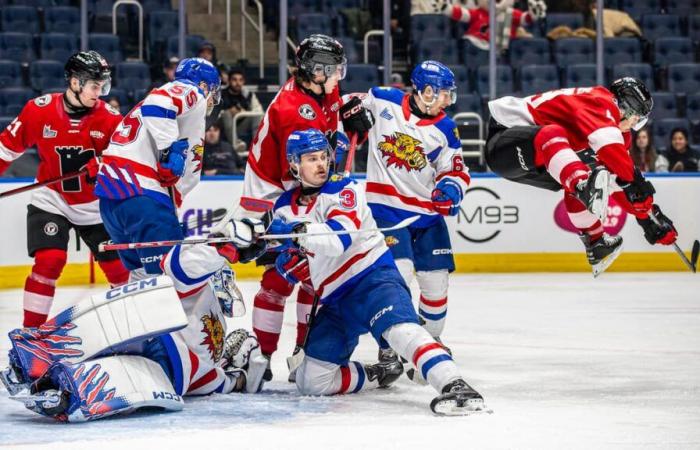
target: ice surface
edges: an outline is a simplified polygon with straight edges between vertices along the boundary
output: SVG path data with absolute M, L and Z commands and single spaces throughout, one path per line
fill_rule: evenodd
M 299 397 L 287 379 L 285 357 L 293 350 L 295 331 L 295 305 L 287 306 L 280 350 L 273 359 L 274 379 L 261 395 L 219 395 L 188 400 L 184 412 L 165 414 L 140 414 L 79 425 L 58 424 L 29 412 L 0 388 L 0 446 L 34 449 L 201 449 L 340 449 L 504 449 L 589 449 L 612 448 L 635 449 L 700 449 L 700 276 L 679 273 L 625 274 L 612 273 L 595 280 L 587 274 L 456 275 L 451 278 L 448 321 L 444 338 L 467 380 L 483 394 L 494 415 L 444 418 L 433 416 L 427 406 L 435 394 L 429 386 L 416 386 L 404 377 L 390 389 L 329 398 Z M 0 291 L 0 325 L 4 333 L 21 322 L 21 290 Z M 59 287 L 55 306 L 66 305 L 99 288 Z M 377 358 L 375 343 L 365 336 L 356 352 L 356 359 L 369 363 Z M 258 287 L 255 282 L 243 282 L 241 288 L 249 303 Z M 7 338 L 0 340 L 0 365 L 6 365 Z M 250 327 L 250 314 L 228 325 Z

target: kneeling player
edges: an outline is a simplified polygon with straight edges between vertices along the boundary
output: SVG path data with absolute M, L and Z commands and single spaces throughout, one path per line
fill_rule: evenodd
M 357 392 L 366 389 L 388 386 L 401 374 L 386 373 L 383 365 L 365 366 L 350 359 L 361 335 L 370 331 L 376 340 L 385 339 L 398 354 L 411 361 L 440 395 L 431 402 L 431 409 L 438 414 L 467 414 L 486 410 L 483 398 L 463 380 L 450 354 L 420 325 L 411 301 L 410 293 L 398 270 L 381 234 L 377 232 L 358 234 L 331 234 L 337 232 L 374 229 L 376 225 L 366 201 L 363 187 L 350 178 L 328 180 L 331 150 L 325 136 L 316 129 L 293 132 L 287 142 L 287 157 L 292 172 L 302 186 L 284 193 L 275 203 L 275 218 L 269 230 L 273 234 L 295 232 L 307 234 L 286 244 L 293 247 L 278 257 L 277 266 L 283 276 L 296 275 L 296 279 L 305 277 L 304 265 L 308 263 L 308 273 L 322 305 L 308 336 L 304 358 L 296 374 L 297 387 L 303 395 L 328 395 Z
M 491 117 L 486 149 L 486 161 L 492 170 L 507 179 L 517 182 L 555 191 L 564 189 L 565 206 L 572 222 L 580 231 L 594 275 L 602 273 L 621 252 L 622 240 L 620 236 L 609 237 L 604 233 L 601 221 L 606 216 L 610 186 L 613 198 L 628 212 L 636 217 L 649 243 L 669 245 L 676 241 L 677 233 L 672 223 L 653 202 L 654 188 L 634 166 L 627 149 L 631 140 L 630 129 L 639 129 L 645 124 L 654 104 L 649 92 L 641 81 L 628 77 L 617 80 L 607 89 L 601 86 L 555 90 L 523 98 L 505 97 L 489 102 Z M 594 152 L 593 172 L 581 159 L 577 153 L 589 148 Z M 616 183 L 609 179 L 610 172 L 616 175 Z M 650 214 L 654 215 L 656 222 L 650 218 Z
M 161 265 L 166 276 L 142 279 L 94 296 L 63 311 L 41 327 L 20 329 L 11 332 L 10 366 L 0 373 L 2 379 L 13 399 L 22 400 L 28 408 L 40 414 L 71 422 L 92 420 L 145 407 L 178 410 L 183 408 L 182 396 L 237 392 L 258 392 L 267 362 L 260 351 L 256 338 L 241 328 L 226 336 L 225 317 L 234 317 L 235 303 L 242 301 L 226 261 L 248 261 L 259 255 L 264 248 L 252 243 L 254 235 L 265 232 L 262 223 L 249 219 L 227 222 L 220 227 L 219 235 L 231 238 L 232 242 L 216 249 L 203 244 L 174 246 L 166 255 Z

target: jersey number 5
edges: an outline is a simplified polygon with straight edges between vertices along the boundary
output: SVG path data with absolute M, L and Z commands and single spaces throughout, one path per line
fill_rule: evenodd
M 61 175 L 64 175 L 77 172 L 85 166 L 91 159 L 95 157 L 95 151 L 92 149 L 85 150 L 80 146 L 67 146 L 63 147 L 56 147 L 54 151 L 59 155 Z M 81 191 L 81 177 L 65 180 L 61 182 L 63 192 L 77 192 Z
M 111 142 L 121 145 L 126 145 L 134 142 L 140 130 L 142 123 L 139 117 L 135 113 L 141 105 L 141 101 L 126 115 L 111 137 Z

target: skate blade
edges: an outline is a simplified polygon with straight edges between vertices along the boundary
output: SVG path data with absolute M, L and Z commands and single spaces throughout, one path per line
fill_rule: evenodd
M 437 402 L 433 407 L 433 411 L 436 415 L 443 416 L 465 416 L 478 415 L 493 414 L 493 410 L 487 407 L 482 400 L 477 399 L 467 400 L 466 405 L 464 402 L 457 399 L 445 399 Z
M 607 215 L 607 211 L 610 191 L 609 187 L 610 181 L 610 173 L 606 170 L 600 170 L 595 181 L 595 188 L 600 190 L 601 193 L 600 198 L 596 199 L 591 206 L 591 212 L 598 217 L 601 222 L 604 222 Z
M 611 266 L 612 264 L 619 255 L 624 247 L 622 243 L 614 252 L 607 256 L 602 260 L 598 263 L 592 266 L 592 270 L 594 278 L 596 278 Z
M 0 380 L 10 395 L 13 396 L 19 393 L 24 390 L 29 388 L 29 383 L 20 383 L 13 379 L 13 372 L 11 367 L 8 367 L 0 372 Z

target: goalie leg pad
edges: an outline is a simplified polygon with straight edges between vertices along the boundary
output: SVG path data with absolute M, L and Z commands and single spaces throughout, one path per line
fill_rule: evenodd
M 104 353 L 119 353 L 151 337 L 184 328 L 188 322 L 170 278 L 162 276 L 127 284 L 93 296 L 63 311 L 40 327 L 17 329 L 9 333 L 11 342 L 10 361 L 14 369 L 20 373 L 25 381 L 32 381 L 44 374 L 51 364 L 57 361 L 68 363 L 78 363 Z

